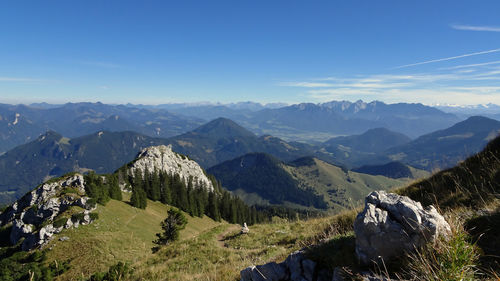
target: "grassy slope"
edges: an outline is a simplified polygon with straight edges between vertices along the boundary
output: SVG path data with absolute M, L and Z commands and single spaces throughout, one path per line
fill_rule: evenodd
M 177 242 L 164 248 L 150 258 L 134 264 L 135 270 L 132 276 L 128 276 L 128 280 L 239 280 L 239 271 L 251 265 L 262 264 L 271 261 L 281 262 L 292 252 L 319 240 L 322 233 L 332 225 L 332 217 L 326 218 L 313 219 L 306 221 L 288 222 L 277 219 L 272 223 L 250 226 L 250 233 L 246 235 L 239 235 L 239 228 L 228 224 L 224 224 L 205 231 L 195 238 Z
M 46 248 L 53 248 L 48 253 L 48 261 L 57 260 L 62 261 L 71 260 L 71 269 L 57 280 L 73 280 L 81 276 L 88 276 L 94 272 L 107 270 L 109 266 L 119 261 L 134 263 L 152 256 L 151 248 L 153 247 L 152 241 L 156 238 L 155 234 L 161 231 L 160 224 L 167 214 L 168 206 L 157 202 L 148 201 L 148 207 L 144 210 L 134 208 L 125 202 L 112 200 L 104 206 L 99 206 L 95 212 L 99 213 L 99 219 L 92 224 L 73 229 L 65 230 L 56 236 Z M 207 217 L 200 218 L 188 216 L 188 225 L 181 233 L 181 239 L 190 239 L 203 231 L 219 224 Z M 57 239 L 64 236 L 70 237 L 69 241 L 62 242 Z M 124 201 L 128 201 L 129 194 L 124 194 Z
M 314 165 L 305 165 L 297 167 L 287 166 L 283 167 L 300 182 L 302 188 L 311 187 L 315 190 L 317 194 L 323 195 L 329 206 L 335 213 L 346 208 L 351 208 L 359 205 L 367 194 L 374 190 L 386 190 L 403 185 L 408 182 L 408 179 L 393 179 L 381 176 L 375 176 L 353 172 L 351 171 L 345 172 L 339 167 L 327 163 L 318 159 L 314 159 Z

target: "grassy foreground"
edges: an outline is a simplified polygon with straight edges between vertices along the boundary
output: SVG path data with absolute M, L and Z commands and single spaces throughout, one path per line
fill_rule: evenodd
M 120 261 L 130 263 L 135 263 L 153 256 L 151 249 L 153 245 L 152 241 L 156 239 L 155 234 L 161 231 L 160 224 L 167 216 L 168 206 L 158 202 L 148 201 L 148 207 L 144 210 L 134 208 L 128 204 L 129 194 L 124 193 L 124 201 L 111 200 L 104 206 L 99 205 L 96 211 L 99 215 L 99 219 L 90 225 L 81 226 L 75 229 L 69 229 L 62 232 L 45 247 L 50 249 L 47 254 L 47 263 L 55 260 L 64 261 L 70 260 L 70 269 L 57 280 L 78 280 L 78 278 L 85 278 L 97 271 L 105 271 L 110 266 Z M 208 229 L 220 224 L 207 217 L 200 218 L 187 215 L 189 223 L 181 233 L 181 239 L 189 239 Z M 69 237 L 68 241 L 59 241 L 58 237 Z
M 222 224 L 208 230 L 193 238 L 175 242 L 159 251 L 155 256 L 133 264 L 134 273 L 126 279 L 129 280 L 239 280 L 239 272 L 247 266 L 266 263 L 272 261 L 281 262 L 292 252 L 319 241 L 323 234 L 327 235 L 328 230 L 332 223 L 332 217 L 312 219 L 307 221 L 288 222 L 277 219 L 272 223 L 251 226 L 249 234 L 239 235 L 240 229 L 238 225 Z

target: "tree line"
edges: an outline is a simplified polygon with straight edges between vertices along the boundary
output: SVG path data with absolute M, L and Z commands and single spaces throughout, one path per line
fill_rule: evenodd
M 138 169 L 136 169 L 132 172 L 124 166 L 116 172 L 116 177 L 119 183 L 124 185 L 132 191 L 131 200 L 131 204 L 135 207 L 144 209 L 147 205 L 147 199 L 154 201 L 158 201 L 178 208 L 192 216 L 196 216 L 200 217 L 206 215 L 216 221 L 220 221 L 223 219 L 231 223 L 243 223 L 252 224 L 267 221 L 268 219 L 265 213 L 259 211 L 254 207 L 250 207 L 244 203 L 241 199 L 222 188 L 220 182 L 216 180 L 214 176 L 208 175 L 214 189 L 210 191 L 206 184 L 191 177 L 187 179 L 181 178 L 179 174 L 168 174 L 167 172 L 155 170 L 151 171 L 146 168 L 144 172 Z
M 132 192 L 130 202 L 132 206 L 143 209 L 147 208 L 147 199 L 164 203 L 176 207 L 192 216 L 202 217 L 206 215 L 216 221 L 224 220 L 228 222 L 241 224 L 245 222 L 250 225 L 270 221 L 275 216 L 290 220 L 303 219 L 319 216 L 320 212 L 298 210 L 280 206 L 248 206 L 238 197 L 223 189 L 220 182 L 212 175 L 207 176 L 215 189 L 209 190 L 205 183 L 191 178 L 184 180 L 177 174 L 169 174 L 164 171 L 150 170 L 146 169 L 143 174 L 138 168 L 132 172 L 124 166 L 112 174 L 99 175 L 91 171 L 85 175 L 85 187 L 87 195 L 103 206 L 111 199 L 122 200 L 121 185 Z

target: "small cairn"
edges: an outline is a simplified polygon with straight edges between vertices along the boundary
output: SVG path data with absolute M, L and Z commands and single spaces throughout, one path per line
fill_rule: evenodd
M 249 229 L 246 223 L 246 221 L 243 225 L 242 229 L 241 230 L 240 234 L 247 234 L 249 233 Z

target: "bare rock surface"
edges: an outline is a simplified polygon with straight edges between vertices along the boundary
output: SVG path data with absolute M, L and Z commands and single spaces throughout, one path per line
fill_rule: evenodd
M 430 206 L 424 209 L 421 204 L 407 197 L 383 191 L 374 191 L 366 197 L 364 210 L 358 215 L 354 223 L 354 229 L 356 237 L 356 253 L 360 261 L 365 264 L 369 264 L 373 262 L 378 262 L 382 259 L 386 262 L 390 260 L 401 256 L 437 239 L 441 235 L 447 236 L 450 232 L 450 227 L 442 215 L 440 215 L 434 207 Z
M 159 145 L 161 146 L 153 146 L 146 148 L 141 151 L 136 159 L 128 169 L 133 173 L 138 169 L 143 174 L 147 170 L 151 173 L 155 171 L 163 171 L 169 174 L 178 174 L 187 185 L 189 179 L 192 178 L 195 185 L 204 186 L 210 190 L 214 188 L 211 182 L 205 174 L 203 170 L 198 163 L 185 156 L 179 154 L 172 151 L 172 146 Z
M 84 177 L 80 174 L 75 174 L 58 180 L 46 182 L 27 194 L 7 208 L 0 216 L 0 226 L 12 224 L 10 236 L 10 242 L 16 245 L 23 237 L 22 250 L 30 250 L 37 247 L 42 246 L 52 239 L 53 235 L 60 232 L 65 228 L 76 227 L 80 224 L 87 224 L 91 222 L 89 212 L 95 208 L 95 204 L 90 204 L 89 199 L 85 194 Z M 86 209 L 81 219 L 67 219 L 66 223 L 56 228 L 53 223 L 55 218 L 72 206 L 78 206 Z M 70 194 L 65 194 L 64 190 L 71 189 Z
M 316 263 L 304 257 L 303 251 L 296 251 L 288 256 L 284 262 L 280 263 L 272 262 L 262 265 L 248 267 L 240 272 L 241 281 L 296 281 L 328 281 L 328 274 L 318 274 L 318 278 L 315 279 Z

